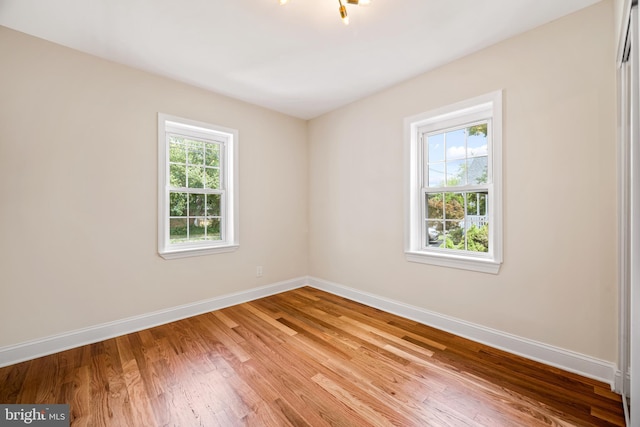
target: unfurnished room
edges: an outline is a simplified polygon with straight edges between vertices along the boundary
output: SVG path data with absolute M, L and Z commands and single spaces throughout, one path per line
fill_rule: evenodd
M 640 356 L 640 41 L 636 0 L 240 0 L 0 0 L 0 426 L 640 426 Z

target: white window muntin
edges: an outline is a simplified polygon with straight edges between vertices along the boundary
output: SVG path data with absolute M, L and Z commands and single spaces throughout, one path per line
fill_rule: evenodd
M 158 120 L 159 158 L 158 251 L 161 256 L 168 259 L 230 251 L 237 249 L 238 245 L 237 176 L 237 144 L 238 134 L 236 130 L 159 113 Z M 169 210 L 169 194 L 172 191 L 190 194 L 221 194 L 220 207 L 220 227 L 221 239 L 192 242 L 171 243 L 169 232 L 170 215 Z M 220 159 L 219 169 L 220 189 L 205 188 L 171 187 L 169 170 L 170 166 L 170 139 L 172 135 L 190 138 L 207 143 L 220 144 Z

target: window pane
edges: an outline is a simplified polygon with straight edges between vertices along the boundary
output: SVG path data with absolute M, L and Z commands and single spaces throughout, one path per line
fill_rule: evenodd
M 169 195 L 169 216 L 187 216 L 187 211 L 186 209 L 187 205 L 187 193 L 181 193 L 171 192 Z
M 211 216 L 221 216 L 221 195 L 217 194 L 209 194 L 206 198 L 206 215 Z
M 464 219 L 465 215 L 465 202 L 464 193 L 445 193 L 445 218 L 449 220 L 455 219 L 458 220 Z
M 440 187 L 445 186 L 445 163 L 429 163 L 428 166 L 427 179 L 429 187 Z
M 220 218 L 207 218 L 206 233 L 206 240 L 222 240 L 221 231 L 221 222 Z
M 447 220 L 445 223 L 445 247 L 449 249 L 458 249 L 465 250 L 464 229 L 464 221 L 454 220 L 453 221 Z
M 430 162 L 440 162 L 445 160 L 444 153 L 445 153 L 444 138 L 444 134 L 438 134 L 427 137 L 427 152 L 428 156 L 427 161 Z
M 186 166 L 181 164 L 170 164 L 170 175 L 169 180 L 170 186 L 180 188 L 186 187 Z
M 189 140 L 187 145 L 188 155 L 188 163 L 194 165 L 204 165 L 204 143 L 200 141 Z
M 444 221 L 427 221 L 427 233 L 426 238 L 427 246 L 432 247 L 442 247 L 444 243 L 444 234 L 443 236 L 444 228 Z
M 466 235 L 467 243 L 467 250 L 474 252 L 488 252 L 489 248 L 489 226 L 487 221 L 482 224 L 477 221 L 470 221 L 466 223 L 468 227 Z
M 170 149 L 169 158 L 169 162 L 182 163 L 186 163 L 186 155 L 185 146 L 182 142 L 182 138 L 177 138 L 171 135 L 170 140 L 169 151 Z
M 204 218 L 193 218 L 189 217 L 189 241 L 193 241 L 202 240 L 205 234 L 205 226 L 206 222 Z
M 190 166 L 188 168 L 188 188 L 202 188 L 204 187 L 203 183 L 204 167 Z
M 209 166 L 220 167 L 219 159 L 220 161 L 220 144 L 206 144 L 205 151 L 205 165 Z
M 169 219 L 169 229 L 170 239 L 171 243 L 178 243 L 187 241 L 187 219 L 186 218 L 182 219 Z
M 487 213 L 486 210 L 487 203 L 488 193 L 484 192 L 472 192 L 467 194 L 467 207 L 466 211 L 468 216 L 474 216 L 483 217 L 482 221 L 486 221 L 486 217 Z
M 205 216 L 205 194 L 189 194 L 189 216 Z
M 464 129 L 461 129 L 445 133 L 446 149 L 446 160 L 463 159 L 466 157 L 465 140 L 466 134 Z
M 454 160 L 446 163 L 446 186 L 455 186 L 466 185 L 466 160 Z
M 467 169 L 469 185 L 487 183 L 488 163 L 488 157 L 484 156 L 485 157 L 480 157 L 472 158 L 467 160 L 468 164 Z
M 438 193 L 434 194 L 426 194 L 426 219 L 444 219 L 444 205 L 443 207 L 444 193 Z
M 473 126 L 467 129 L 468 134 L 467 145 L 467 157 L 488 156 L 487 130 L 487 123 L 481 125 Z
M 206 178 L 205 188 L 220 189 L 220 168 L 205 168 L 205 180 Z

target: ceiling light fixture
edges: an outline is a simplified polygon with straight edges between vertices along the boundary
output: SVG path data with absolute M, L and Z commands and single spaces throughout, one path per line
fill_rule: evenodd
M 343 0 L 338 0 L 339 6 L 339 10 L 340 16 L 346 26 L 349 24 L 349 19 L 345 5 L 343 4 Z M 347 4 L 360 5 L 365 6 L 370 4 L 370 0 L 346 0 Z M 286 4 L 289 0 L 279 0 L 280 5 Z

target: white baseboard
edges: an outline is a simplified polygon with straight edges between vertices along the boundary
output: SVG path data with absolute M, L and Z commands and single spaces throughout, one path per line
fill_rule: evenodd
M 240 292 L 200 301 L 171 308 L 85 328 L 0 348 L 0 367 L 6 366 L 84 345 L 93 343 L 190 317 L 297 288 L 306 285 L 306 276 Z
M 615 364 L 575 352 L 521 337 L 497 330 L 444 315 L 358 290 L 317 278 L 309 277 L 308 284 L 313 287 L 334 294 L 416 321 L 495 348 L 574 373 L 610 384 L 612 389 L 619 392 L 616 376 L 617 368 Z

